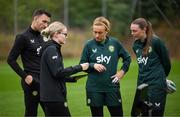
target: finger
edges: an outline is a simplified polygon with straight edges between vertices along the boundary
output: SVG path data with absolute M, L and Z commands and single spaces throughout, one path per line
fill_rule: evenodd
M 100 72 L 103 72 L 105 70 L 101 68 L 100 67 Z
M 106 71 L 106 67 L 104 66 L 103 65 L 103 70 Z
M 116 79 L 115 78 L 113 83 L 117 83 L 119 81 Z
M 116 83 L 116 79 L 113 79 L 112 83 Z
M 104 70 L 105 69 L 101 66 L 99 66 L 98 69 L 99 72 L 103 72 Z
M 98 70 L 96 71 L 101 72 L 101 69 L 99 68 L 96 69 Z
M 119 81 L 118 77 L 115 77 L 112 82 L 113 83 L 117 83 Z
M 118 78 L 117 77 L 113 80 L 116 80 L 113 82 L 117 83 L 118 82 Z
M 111 78 L 115 78 L 116 76 L 117 75 L 113 75 L 112 77 L 111 75 Z
M 99 72 L 101 72 L 101 70 L 99 69 L 96 70 Z
M 112 83 L 115 83 L 115 79 L 114 80 L 113 78 Z

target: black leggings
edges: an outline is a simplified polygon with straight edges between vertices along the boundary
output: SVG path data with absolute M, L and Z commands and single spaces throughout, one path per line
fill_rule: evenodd
M 46 113 L 45 111 L 46 116 L 67 116 L 65 117 L 70 116 L 71 116 L 69 111 L 68 107 L 65 106 L 64 102 L 44 102 L 45 108 Z
M 111 117 L 116 117 L 114 116 L 118 117 L 122 117 L 123 116 L 123 112 L 121 106 L 107 106 L 110 113 Z M 100 116 L 98 117 L 103 117 L 103 107 L 96 107 L 90 106 L 92 117 L 95 117 Z

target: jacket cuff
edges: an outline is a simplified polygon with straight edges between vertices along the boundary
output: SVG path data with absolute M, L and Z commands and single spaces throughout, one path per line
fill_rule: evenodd
M 81 69 L 83 69 L 81 65 L 76 65 L 74 68 L 79 72 L 83 70 Z
M 94 69 L 94 64 L 96 63 L 90 63 L 89 66 L 91 69 Z

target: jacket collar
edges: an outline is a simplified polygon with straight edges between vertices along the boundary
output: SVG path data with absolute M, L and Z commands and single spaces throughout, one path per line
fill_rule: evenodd
M 59 49 L 61 48 L 61 45 L 56 42 L 57 41 L 51 40 L 54 45 Z
M 107 35 L 105 41 L 101 43 L 102 42 L 99 42 L 94 39 L 95 42 L 99 45 L 105 45 L 107 42 L 108 44 L 109 38 Z
M 36 31 L 31 28 L 31 26 L 29 26 L 28 29 L 30 32 L 36 35 L 40 35 L 40 32 L 38 31 Z

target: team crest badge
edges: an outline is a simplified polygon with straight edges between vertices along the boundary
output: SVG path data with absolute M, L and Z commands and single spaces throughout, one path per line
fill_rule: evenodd
M 33 96 L 37 96 L 38 95 L 38 91 L 33 91 L 32 94 Z
M 67 102 L 64 102 L 64 106 L 67 107 L 68 107 L 68 106 Z
M 89 105 L 91 103 L 91 99 L 88 99 L 87 102 Z
M 109 51 L 112 52 L 114 52 L 114 46 L 110 45 L 109 47 Z
M 139 49 L 137 49 L 136 52 L 137 54 L 139 51 Z
M 149 50 L 148 52 L 151 53 L 152 51 L 152 47 L 150 45 Z

